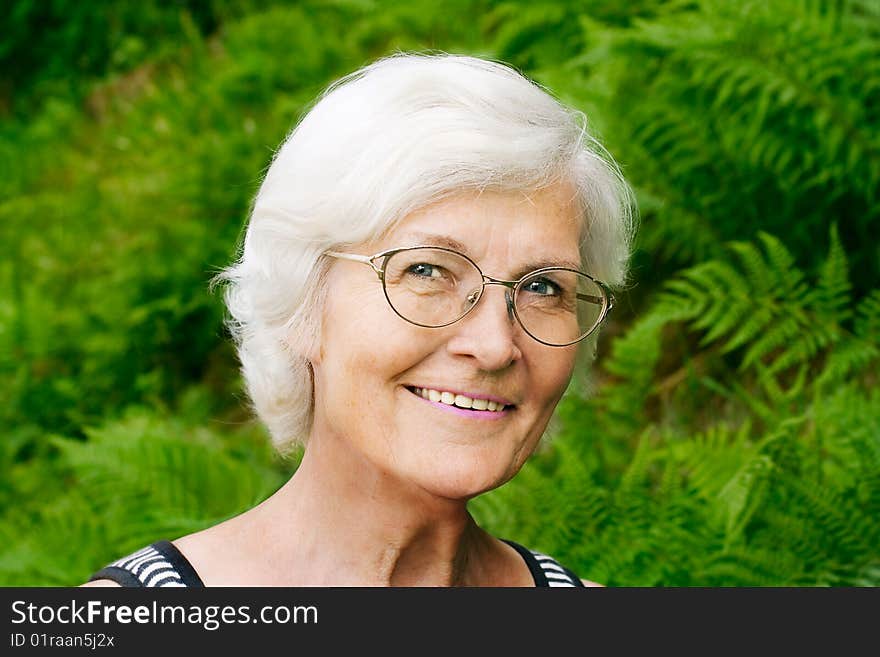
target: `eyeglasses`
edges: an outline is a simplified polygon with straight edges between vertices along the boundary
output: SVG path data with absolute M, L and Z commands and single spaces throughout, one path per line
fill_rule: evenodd
M 613 306 L 614 298 L 605 284 L 582 272 L 564 267 L 546 267 L 531 272 L 514 282 L 486 276 L 472 260 L 457 251 L 441 247 L 415 246 L 388 250 L 369 256 L 329 251 L 325 255 L 371 265 L 382 283 L 386 299 L 395 313 L 408 322 L 421 327 L 436 328 L 447 326 L 463 318 L 477 305 L 487 285 L 497 284 L 506 287 L 505 296 L 509 318 L 517 320 L 526 333 L 539 342 L 549 346 L 568 346 L 586 338 L 600 326 Z

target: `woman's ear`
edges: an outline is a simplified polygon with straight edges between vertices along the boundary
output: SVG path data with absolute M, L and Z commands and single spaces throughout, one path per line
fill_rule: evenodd
M 324 347 L 320 329 L 316 329 L 307 342 L 303 346 L 303 354 L 309 364 L 310 368 L 314 368 L 314 366 L 319 365 L 323 362 L 324 352 Z
M 306 304 L 307 310 L 294 321 L 289 324 L 286 334 L 286 340 L 293 353 L 307 360 L 311 369 L 323 363 L 324 347 L 322 337 L 327 299 L 326 290 L 330 282 L 330 276 L 329 271 L 319 270 L 311 275 L 309 285 L 318 289 L 314 296 Z M 329 269 L 329 264 L 324 267 Z
M 285 348 L 292 358 L 305 360 L 311 370 L 316 365 L 320 365 L 323 360 L 324 348 L 318 335 L 310 335 L 301 327 L 293 326 L 295 327 L 289 327 L 285 333 L 283 340 Z
M 316 299 L 309 300 L 292 315 L 283 328 L 281 335 L 281 339 L 287 352 L 292 358 L 306 361 L 312 366 L 320 364 L 323 360 L 324 351 L 321 338 L 323 321 L 323 307 L 324 303 L 323 294 Z

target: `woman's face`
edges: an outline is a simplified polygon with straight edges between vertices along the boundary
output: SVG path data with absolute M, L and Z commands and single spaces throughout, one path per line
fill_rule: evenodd
M 331 438 L 332 450 L 345 450 L 348 461 L 415 485 L 435 495 L 452 499 L 466 499 L 509 481 L 533 451 L 572 375 L 577 347 L 550 347 L 533 340 L 507 312 L 503 286 L 488 285 L 475 309 L 459 321 L 443 328 L 424 328 L 408 323 L 391 310 L 374 270 L 361 263 L 337 259 L 329 274 L 320 348 L 311 358 L 315 376 L 315 421 L 311 440 Z M 348 250 L 366 256 L 386 249 L 426 244 L 449 246 L 450 240 L 460 243 L 464 251 L 489 277 L 517 280 L 523 273 L 556 262 L 577 265 L 580 226 L 570 186 L 560 185 L 530 195 L 487 192 L 457 196 L 408 215 L 385 239 Z M 513 406 L 501 412 L 465 410 L 419 396 L 420 389 L 504 401 Z

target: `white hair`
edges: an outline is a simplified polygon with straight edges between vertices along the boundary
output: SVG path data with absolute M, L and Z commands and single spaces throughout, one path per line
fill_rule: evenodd
M 624 282 L 633 227 L 633 194 L 610 155 L 588 131 L 584 114 L 561 105 L 549 93 L 507 65 L 468 56 L 399 53 L 381 59 L 333 83 L 286 138 L 274 157 L 254 201 L 239 259 L 216 277 L 225 284 L 229 322 L 254 410 L 268 428 L 276 448 L 283 453 L 306 442 L 313 421 L 313 377 L 307 357 L 319 340 L 325 278 L 329 265 L 325 251 L 378 238 L 413 211 L 464 190 L 534 191 L 564 180 L 574 186 L 583 220 L 581 255 L 584 270 L 615 288 Z

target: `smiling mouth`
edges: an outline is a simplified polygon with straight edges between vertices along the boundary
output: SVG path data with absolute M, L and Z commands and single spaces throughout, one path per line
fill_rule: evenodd
M 489 415 L 513 410 L 515 405 L 496 402 L 492 400 L 473 398 L 460 394 L 432 389 L 412 386 L 405 386 L 411 393 L 428 401 L 443 404 L 451 407 Z

